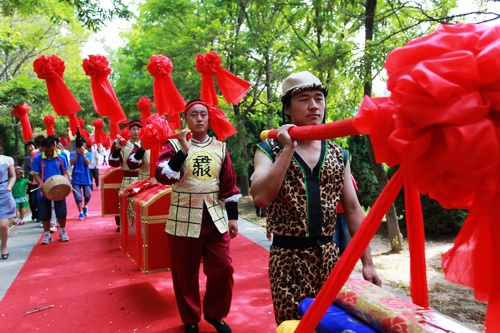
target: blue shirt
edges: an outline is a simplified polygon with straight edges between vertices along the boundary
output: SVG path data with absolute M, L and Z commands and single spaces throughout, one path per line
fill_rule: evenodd
M 83 156 L 78 155 L 75 162 L 73 166 L 72 175 L 72 179 L 71 183 L 77 185 L 91 185 L 92 183 L 89 168 L 85 163 Z M 92 154 L 85 149 L 85 154 L 89 162 L 92 158 Z M 70 160 L 72 160 L 77 151 L 72 151 L 70 154 Z
M 64 175 L 69 167 L 67 160 L 64 155 L 59 155 L 55 150 L 53 158 L 48 158 L 44 153 L 40 153 L 35 156 L 32 163 L 32 171 L 37 174 L 42 178 L 43 175 L 42 181 L 44 182 L 52 176 L 57 175 Z M 49 200 L 46 198 L 40 196 L 40 191 L 37 191 L 37 198 L 42 199 Z M 43 167 L 43 172 L 41 171 Z

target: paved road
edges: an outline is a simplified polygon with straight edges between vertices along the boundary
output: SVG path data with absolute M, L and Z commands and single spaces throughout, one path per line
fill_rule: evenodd
M 28 212 L 25 217 L 26 224 L 21 226 L 11 226 L 8 244 L 10 255 L 8 260 L 0 260 L 0 301 L 2 300 L 9 287 L 15 279 L 32 251 L 33 247 L 37 244 L 41 236 L 43 229 L 39 227 L 39 223 L 30 220 L 32 215 Z M 265 248 L 269 250 L 271 243 L 265 236 L 265 229 L 251 222 L 239 218 L 239 232 L 243 235 Z

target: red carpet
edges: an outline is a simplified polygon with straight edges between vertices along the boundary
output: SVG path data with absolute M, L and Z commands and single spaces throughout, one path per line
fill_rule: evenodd
M 89 207 L 89 216 L 83 221 L 77 221 L 77 209 L 71 194 L 67 199 L 68 215 L 67 230 L 70 240 L 67 244 L 60 242 L 57 233 L 53 234 L 54 240 L 50 245 L 41 246 L 39 241 L 0 304 L 0 332 L 184 332 L 176 306 L 169 272 L 143 274 L 119 248 L 119 233 L 115 232 L 115 219 L 101 216 L 100 191 L 93 191 Z M 232 250 L 235 273 L 235 284 L 231 311 L 226 320 L 235 332 L 274 332 L 276 327 L 274 319 L 267 272 L 268 252 L 240 234 L 232 243 Z M 201 332 L 216 332 L 211 325 L 202 320 L 199 326 Z M 39 307 L 52 305 L 49 309 L 23 316 L 24 312 Z M 205 282 L 203 274 L 200 270 L 202 294 Z

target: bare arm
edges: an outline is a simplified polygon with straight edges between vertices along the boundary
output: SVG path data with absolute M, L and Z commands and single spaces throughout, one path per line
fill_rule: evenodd
M 343 190 L 341 196 L 341 201 L 344 208 L 344 212 L 350 234 L 353 236 L 360 226 L 365 217 L 364 211 L 359 203 L 353 184 L 351 177 L 350 165 L 347 163 L 344 174 L 344 181 Z M 372 259 L 370 245 L 365 250 L 361 258 L 363 266 L 363 275 L 364 279 L 373 283 L 381 287 L 382 282 L 375 270 Z
M 9 177 L 8 184 L 6 188 L 7 191 L 11 192 L 12 188 L 13 187 L 16 180 L 16 177 L 14 165 L 10 165 L 8 168 Z
M 281 153 L 276 159 L 274 163 L 261 151 L 257 149 L 255 153 L 254 162 L 254 174 L 250 192 L 256 205 L 262 207 L 266 207 L 275 197 L 278 193 L 283 183 L 284 178 L 291 161 L 294 151 L 296 145 L 296 141 L 292 140 L 287 131 L 294 125 L 283 125 L 278 131 L 278 140 L 283 145 L 283 149 Z

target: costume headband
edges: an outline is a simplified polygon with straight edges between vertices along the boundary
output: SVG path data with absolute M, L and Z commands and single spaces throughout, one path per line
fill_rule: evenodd
M 232 135 L 233 135 L 239 132 L 236 129 L 229 121 L 226 117 L 224 113 L 221 109 L 214 107 L 203 101 L 199 100 L 188 103 L 184 109 L 185 114 L 192 106 L 197 105 L 202 105 L 206 107 L 208 111 L 209 119 L 209 124 L 212 129 L 219 140 L 223 141 Z

